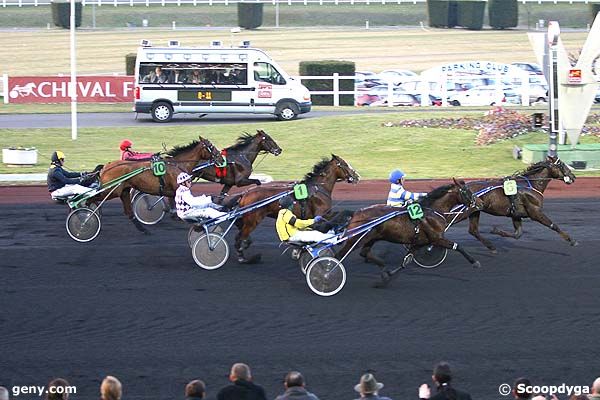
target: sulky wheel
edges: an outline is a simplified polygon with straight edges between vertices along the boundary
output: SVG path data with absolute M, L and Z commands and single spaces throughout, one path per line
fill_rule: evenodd
M 66 228 L 67 232 L 72 239 L 79 242 L 89 242 L 97 237 L 101 229 L 101 224 L 99 216 L 92 210 L 88 208 L 78 208 L 71 211 L 66 220 Z
M 133 211 L 137 220 L 146 225 L 154 225 L 161 221 L 165 214 L 166 210 L 164 197 L 152 195 L 145 193 L 141 193 L 136 195 L 133 202 Z
M 306 275 L 306 280 L 309 287 L 315 294 L 322 296 L 331 296 L 336 294 L 344 287 L 346 280 L 346 271 L 342 263 L 337 259 L 333 257 L 317 257 L 309 263 Z
M 300 256 L 298 260 L 299 265 L 302 272 L 305 276 L 309 264 L 313 259 L 312 255 L 306 250 L 302 249 Z M 334 257 L 335 254 L 332 249 L 328 248 L 323 250 L 319 254 L 319 256 L 328 257 Z
M 413 249 L 412 253 L 414 257 L 413 259 L 415 263 L 421 267 L 426 268 L 434 268 L 440 265 L 446 258 L 448 253 L 448 249 L 443 247 L 432 245 L 428 245 L 424 246 L 421 246 Z
M 204 269 L 209 270 L 217 269 L 224 265 L 227 261 L 229 256 L 229 246 L 224 238 L 220 235 L 216 233 L 209 233 L 207 234 L 202 234 L 194 243 L 192 247 L 192 255 L 194 260 L 198 266 Z
M 188 232 L 188 244 L 191 249 L 197 240 L 200 236 L 205 234 L 204 227 L 193 224 L 190 228 Z M 223 229 L 220 225 L 216 225 L 210 228 L 209 227 L 209 232 L 219 234 L 223 233 Z

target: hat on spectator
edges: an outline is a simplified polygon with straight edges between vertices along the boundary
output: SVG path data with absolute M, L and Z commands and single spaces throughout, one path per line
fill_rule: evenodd
M 360 381 L 354 388 L 355 391 L 360 393 L 367 394 L 375 393 L 384 387 L 382 383 L 377 382 L 373 374 L 367 373 L 361 376 Z

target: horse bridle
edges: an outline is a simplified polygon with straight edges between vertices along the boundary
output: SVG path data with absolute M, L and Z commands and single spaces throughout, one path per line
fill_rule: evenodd
M 459 185 L 458 190 L 459 194 L 464 202 L 468 202 L 469 204 L 469 208 L 476 208 L 477 197 L 474 193 L 470 191 L 466 185 L 461 187 Z M 464 201 L 467 200 L 469 201 Z

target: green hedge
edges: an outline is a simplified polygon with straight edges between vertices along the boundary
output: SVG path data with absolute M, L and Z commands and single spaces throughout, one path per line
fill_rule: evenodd
M 518 26 L 518 0 L 489 0 L 488 6 L 489 24 L 492 28 L 501 29 L 509 28 Z
M 458 5 L 458 18 L 457 25 L 472 30 L 481 30 L 483 26 L 486 2 L 484 1 L 468 0 L 457 1 Z
M 457 7 L 458 9 L 457 1 L 439 0 L 427 0 L 427 8 L 429 20 L 429 26 L 440 28 L 446 27 L 451 28 L 458 24 Z
M 591 18 L 592 24 L 598 13 L 599 11 L 600 13 L 600 3 L 590 3 Z
M 126 75 L 134 75 L 135 73 L 135 67 L 137 55 L 136 53 L 130 53 L 125 56 L 126 69 L 125 67 Z
M 253 29 L 257 28 L 262 25 L 263 19 L 263 3 L 237 3 L 238 19 L 238 26 L 247 29 Z
M 51 4 L 52 18 L 54 25 L 62 27 L 66 29 L 70 29 L 70 2 L 53 2 Z M 75 26 L 80 28 L 82 17 L 82 3 L 78 0 L 75 7 Z
M 341 76 L 349 76 L 349 79 L 340 79 L 340 91 L 354 91 L 355 63 L 350 61 L 322 60 L 324 61 L 304 61 L 299 63 L 299 74 L 305 76 L 330 76 L 337 72 Z M 312 91 L 329 91 L 333 90 L 333 79 L 327 79 L 321 80 L 311 79 L 309 80 L 302 80 L 302 84 Z M 333 95 L 311 95 L 312 105 L 333 105 Z M 340 105 L 354 105 L 354 95 L 340 95 Z

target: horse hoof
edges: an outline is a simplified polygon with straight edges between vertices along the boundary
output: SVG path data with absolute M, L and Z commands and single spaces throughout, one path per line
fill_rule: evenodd
M 490 252 L 493 254 L 498 254 L 498 253 L 497 249 L 493 248 L 494 249 L 490 249 Z
M 238 262 L 241 264 L 254 264 L 260 262 L 261 258 L 261 254 L 257 254 L 249 258 L 242 257 L 238 257 Z
M 481 268 L 481 263 L 479 261 L 475 261 L 472 265 L 472 266 L 474 269 Z
M 574 247 L 579 245 L 578 241 L 576 240 L 572 240 L 570 243 L 570 245 Z
M 499 233 L 499 229 L 497 227 L 493 227 L 493 229 L 489 232 L 492 234 L 497 234 Z

